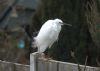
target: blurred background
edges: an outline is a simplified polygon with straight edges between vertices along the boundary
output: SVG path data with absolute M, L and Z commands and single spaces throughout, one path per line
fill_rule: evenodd
M 0 0 L 0 60 L 4 60 L 7 61 L 20 63 L 25 64 L 29 64 L 29 57 L 30 53 L 29 50 L 30 46 L 31 36 L 29 32 L 31 31 L 29 31 L 30 29 L 30 25 L 32 25 L 32 21 L 34 14 L 34 13 L 36 9 L 38 4 L 37 0 Z
M 64 26 L 60 34 L 59 39 L 52 47 L 52 48 L 47 50 L 49 50 L 49 57 L 50 55 L 53 59 L 62 61 L 76 63 L 85 64 L 86 58 L 87 60 L 87 64 L 91 66 L 99 66 L 100 64 L 100 0 L 0 0 L 0 60 L 4 60 L 7 61 L 20 63 L 25 64 L 29 64 L 29 54 L 35 51 L 32 47 L 31 49 L 32 36 L 36 36 L 36 35 L 43 23 L 49 19 L 61 18 L 64 22 L 74 25 L 72 27 L 68 27 Z M 72 54 L 74 54 L 75 58 L 74 59 Z

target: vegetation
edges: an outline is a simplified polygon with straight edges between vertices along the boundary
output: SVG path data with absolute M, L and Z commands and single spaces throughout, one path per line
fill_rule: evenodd
M 27 42 L 28 42 L 27 37 L 26 39 L 23 33 L 24 32 L 14 32 L 18 35 L 12 34 L 14 33 L 8 34 L 6 33 L 8 32 L 0 31 L 0 60 L 12 62 L 17 63 L 25 64 L 29 64 L 29 59 L 28 55 L 29 57 L 28 52 L 28 48 L 26 48 L 30 46 L 29 45 Z M 26 42 L 25 48 L 22 48 L 18 47 L 19 40 L 23 37 L 21 37 L 22 35 L 25 39 L 24 38 L 25 44 Z
M 63 61 L 72 62 L 83 64 L 85 64 L 86 58 L 87 60 L 87 64 L 93 66 L 98 66 L 97 63 L 97 59 L 99 64 L 100 58 L 100 51 L 99 53 L 100 47 L 100 39 L 99 37 L 100 33 L 96 28 L 100 25 L 98 25 L 96 20 L 99 19 L 100 19 L 100 2 L 96 0 L 62 0 L 42 0 L 40 5 L 39 5 L 37 10 L 33 18 L 33 26 L 32 31 L 38 31 L 41 26 L 46 20 L 50 19 L 59 18 L 63 20 L 64 22 L 69 23 L 73 25 L 72 27 L 68 27 L 64 26 L 60 34 L 59 39 L 52 47 L 53 48 L 49 49 L 50 56 L 54 59 Z M 100 20 L 98 20 L 98 24 L 100 21 Z M 75 57 L 72 56 L 73 53 Z M 99 29 L 100 31 L 100 28 L 98 28 Z

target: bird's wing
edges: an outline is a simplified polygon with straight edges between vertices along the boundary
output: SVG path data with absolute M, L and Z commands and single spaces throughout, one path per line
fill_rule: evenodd
M 40 30 L 38 34 L 35 38 L 36 41 L 38 46 L 47 45 L 48 45 L 50 38 L 51 31 L 52 27 L 50 23 L 53 21 L 51 20 L 48 21 L 44 24 L 43 25 Z M 44 42 L 45 42 L 45 43 L 44 44 Z M 47 42 L 48 42 L 48 43 L 47 44 Z
M 53 24 L 49 24 L 53 21 L 51 20 L 47 21 L 46 23 L 44 23 L 39 32 L 38 37 L 43 37 L 41 38 L 46 37 L 49 35 L 51 34 L 49 33 L 51 33 L 53 28 L 52 25 Z
M 38 47 L 42 47 L 43 45 L 43 48 L 46 47 L 44 48 L 51 47 L 54 42 L 58 39 L 59 31 L 57 31 L 58 27 L 57 26 L 52 24 L 52 20 L 50 20 L 46 22 L 41 28 L 38 35 L 37 34 L 36 39 L 38 46 Z

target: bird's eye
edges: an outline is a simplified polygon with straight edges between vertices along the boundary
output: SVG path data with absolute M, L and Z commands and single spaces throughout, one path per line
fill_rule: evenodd
M 61 23 L 60 21 L 59 23 Z

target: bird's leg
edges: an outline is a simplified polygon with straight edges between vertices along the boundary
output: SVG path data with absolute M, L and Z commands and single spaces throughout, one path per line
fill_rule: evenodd
M 35 52 L 39 58 L 43 57 L 43 53 L 37 52 Z
M 41 55 L 41 59 L 45 60 L 46 61 L 51 60 L 51 59 L 46 53 L 46 56 L 43 52 Z
M 45 54 L 43 53 L 41 53 L 41 58 L 44 59 L 45 58 Z

